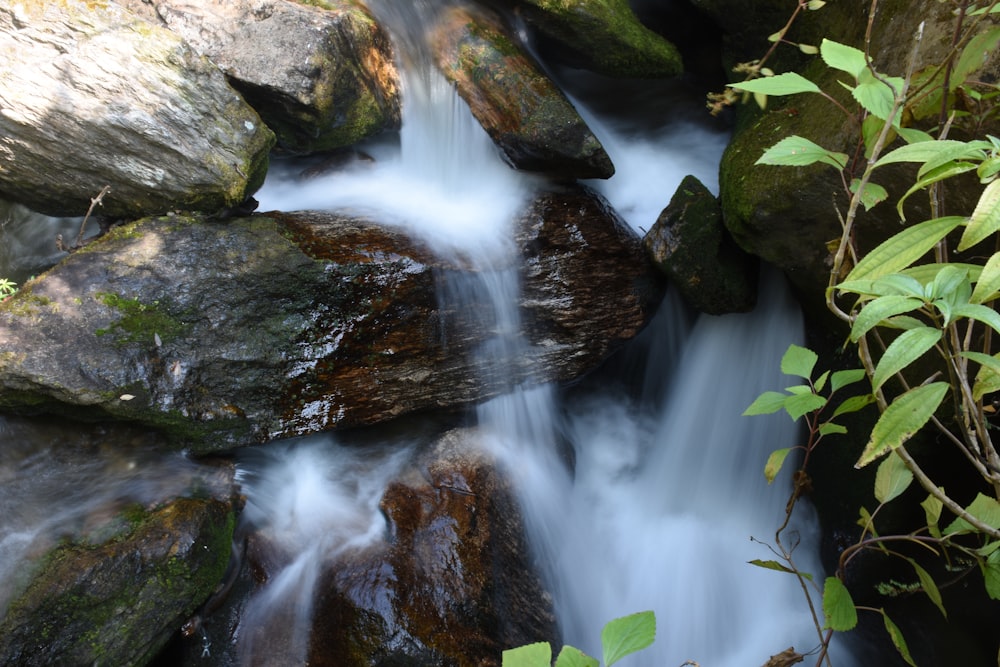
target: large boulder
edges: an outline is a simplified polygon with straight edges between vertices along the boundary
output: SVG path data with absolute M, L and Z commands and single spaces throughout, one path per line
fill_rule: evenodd
M 115 4 L 68 0 L 56 3 L 14 3 L 0 8 L 0 196 L 52 215 L 83 215 L 104 186 L 111 186 L 99 212 L 112 216 L 134 216 L 177 209 L 216 211 L 242 202 L 262 184 L 274 136 L 257 114 L 228 83 L 218 68 L 174 34 L 148 23 Z
M 200 604 L 210 596 L 223 575 L 230 558 L 234 518 L 232 503 L 210 498 L 181 498 L 149 511 L 129 509 L 119 528 L 97 544 L 85 541 L 66 543 L 49 552 L 24 591 L 10 606 L 0 625 L 0 662 L 6 665 L 144 664 L 150 661 Z
M 529 171 L 544 172 L 563 178 L 610 178 L 614 173 L 614 167 L 603 147 L 566 97 L 506 31 L 497 19 L 483 12 L 473 13 L 464 9 L 453 9 L 445 14 L 433 32 L 434 55 L 439 68 L 455 85 L 477 119 L 501 150 L 506 160 L 516 168 Z
M 334 0 L 310 5 L 284 0 L 211 0 L 203 3 L 180 0 L 124 0 L 129 6 L 160 22 L 217 65 L 276 134 L 279 147 L 294 152 L 317 152 L 348 146 L 386 130 L 398 129 L 400 122 L 399 80 L 387 35 L 362 7 L 347 0 Z
M 555 55 L 572 66 L 615 77 L 646 78 L 670 77 L 678 75 L 684 70 L 679 51 L 669 42 L 643 25 L 632 11 L 627 0 L 526 0 L 518 3 L 521 16 L 546 39 L 556 45 Z
M 204 451 L 380 421 L 420 409 L 466 405 L 497 395 L 513 383 L 570 380 L 588 371 L 644 326 L 663 291 L 638 239 L 602 199 L 585 189 L 545 192 L 528 207 L 519 224 L 522 256 L 511 258 L 511 268 L 524 264 L 520 314 L 528 330 L 524 354 L 510 372 L 499 372 L 493 360 L 479 352 L 499 335 L 477 326 L 497 312 L 480 277 L 461 262 L 441 260 L 394 229 L 341 213 L 270 214 L 219 223 L 180 217 L 148 218 L 120 227 L 71 256 L 0 305 L 0 405 L 11 410 L 61 412 L 84 418 L 113 417 L 165 428 L 178 440 Z M 472 282 L 470 302 L 438 302 L 439 286 L 458 279 Z

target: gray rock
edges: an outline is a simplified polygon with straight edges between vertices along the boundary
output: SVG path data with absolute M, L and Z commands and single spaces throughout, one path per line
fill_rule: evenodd
M 225 74 L 275 132 L 280 148 L 300 153 L 328 150 L 353 144 L 386 130 L 398 129 L 400 122 L 399 79 L 387 35 L 362 7 L 346 0 L 330 0 L 307 4 L 281 0 L 212 0 L 200 3 L 183 0 L 126 0 L 127 4 L 164 25 L 221 68 Z
M 134 216 L 177 209 L 214 211 L 242 202 L 259 187 L 265 175 L 273 134 L 213 65 L 176 36 L 141 19 L 115 4 L 70 0 L 58 3 L 22 3 L 0 7 L 0 166 L 0 196 L 50 215 L 83 215 L 105 185 L 111 189 L 97 212 L 112 216 Z
M 0 339 L 10 342 L 0 354 L 0 408 L 57 412 L 88 418 L 115 417 L 166 429 L 180 442 L 204 451 L 380 421 L 421 409 L 467 405 L 496 395 L 514 383 L 572 379 L 589 370 L 644 326 L 663 293 L 639 240 L 600 198 L 582 188 L 540 195 L 523 216 L 519 238 L 524 258 L 512 258 L 511 271 L 523 261 L 521 316 L 528 330 L 526 349 L 512 369 L 500 369 L 482 346 L 502 344 L 490 331 L 495 312 L 484 283 L 473 280 L 469 298 L 461 302 L 438 302 L 439 288 L 475 274 L 458 263 L 440 260 L 395 230 L 337 213 L 274 214 L 215 223 L 180 217 L 147 218 L 119 228 L 71 256 L 0 305 Z

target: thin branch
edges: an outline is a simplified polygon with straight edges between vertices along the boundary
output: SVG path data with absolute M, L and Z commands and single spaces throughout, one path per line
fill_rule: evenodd
M 82 244 L 83 238 L 85 233 L 86 225 L 95 207 L 95 206 L 102 205 L 103 198 L 111 191 L 110 185 L 105 185 L 96 197 L 91 198 L 91 203 L 83 220 L 77 237 L 73 247 L 73 249 L 79 248 Z

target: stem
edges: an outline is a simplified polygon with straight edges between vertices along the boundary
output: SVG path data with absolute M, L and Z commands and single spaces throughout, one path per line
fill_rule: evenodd
M 83 220 L 73 248 L 75 249 L 81 246 L 87 222 L 95 207 L 96 206 L 102 204 L 102 201 L 105 195 L 109 193 L 111 189 L 110 185 L 105 185 L 96 197 L 91 198 L 91 203 Z

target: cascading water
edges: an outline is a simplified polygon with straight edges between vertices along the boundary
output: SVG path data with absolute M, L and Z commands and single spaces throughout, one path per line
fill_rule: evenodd
M 652 649 L 632 657 L 630 664 L 673 666 L 688 660 L 715 667 L 758 665 L 791 644 L 802 652 L 817 643 L 800 590 L 792 577 L 751 567 L 746 560 L 771 557 L 751 536 L 768 541 L 782 516 L 788 480 L 766 486 L 762 472 L 768 451 L 793 442 L 795 433 L 788 417 L 742 419 L 739 414 L 761 390 L 783 386 L 777 359 L 802 328 L 795 308 L 776 279 L 770 279 L 758 310 L 750 315 L 699 318 L 694 323 L 672 293 L 652 324 L 601 372 L 570 393 L 552 385 L 516 387 L 476 409 L 477 424 L 515 480 L 537 558 L 555 600 L 565 641 L 598 656 L 601 625 L 616 616 L 652 608 L 658 616 L 658 637 Z M 511 226 L 536 183 L 506 166 L 463 102 L 421 54 L 420 27 L 433 2 L 383 3 L 372 9 L 396 34 L 404 51 L 404 125 L 398 141 L 375 141 L 360 148 L 371 156 L 335 173 L 302 180 L 274 168 L 259 196 L 262 209 L 351 209 L 404 228 L 443 255 L 456 255 L 478 267 L 471 284 L 442 284 L 441 300 L 461 300 L 466 293 L 489 294 L 494 307 L 479 324 L 494 333 L 479 351 L 479 367 L 495 374 L 525 362 L 529 345 L 522 335 Z M 324 559 L 383 540 L 385 522 L 377 507 L 384 486 L 411 453 L 406 445 L 360 451 L 338 445 L 329 435 L 247 451 L 238 458 L 238 476 L 248 499 L 243 521 L 279 552 L 284 566 L 243 608 L 236 663 L 303 665 L 317 573 Z M 683 176 L 692 172 L 712 188 L 725 135 L 684 121 L 634 124 L 629 115 L 589 107 L 589 100 L 573 96 L 618 169 L 611 181 L 592 183 L 637 231 L 650 227 Z M 6 487 L 1 507 L 8 520 L 0 537 L 0 582 L 7 559 L 70 531 L 65 525 L 85 523 L 85 512 L 10 523 L 17 489 Z M 150 502 L 143 481 L 129 472 L 107 503 L 127 496 Z M 819 572 L 808 556 L 815 540 L 801 510 L 799 566 Z M 179 468 L 190 484 L 187 462 L 175 457 L 144 467 L 159 474 L 167 466 Z M 109 488 L 106 469 L 87 476 Z M 13 469 L 32 472 L 30 456 Z M 572 466 L 566 464 L 566 443 L 573 449 Z M 218 648 L 206 646 L 206 655 L 219 656 Z M 569 89 L 593 84 L 576 80 Z
M 641 368 L 603 388 L 561 396 L 555 386 L 516 387 L 477 409 L 479 427 L 516 480 L 535 551 L 554 594 L 565 641 L 599 656 L 600 627 L 613 617 L 645 609 L 657 611 L 658 642 L 631 664 L 675 665 L 691 659 L 705 665 L 742 667 L 760 663 L 791 644 L 804 651 L 818 642 L 795 578 L 753 568 L 745 561 L 770 555 L 750 538 L 770 539 L 787 499 L 787 479 L 767 487 L 762 472 L 769 450 L 794 442 L 794 425 L 785 417 L 746 419 L 739 414 L 763 389 L 781 386 L 778 361 L 786 346 L 800 336 L 799 314 L 777 279 L 771 279 L 757 311 L 747 316 L 701 317 L 692 327 L 672 294 L 655 322 L 631 348 L 638 361 L 621 354 L 621 368 Z M 495 308 L 483 325 L 496 333 L 480 350 L 480 366 L 493 371 L 518 364 L 527 351 L 517 306 L 517 272 L 494 270 L 512 255 L 511 222 L 532 183 L 503 165 L 489 141 L 451 87 L 413 51 L 406 58 L 404 125 L 399 146 L 378 143 L 366 148 L 376 161 L 300 185 L 273 175 L 259 195 L 263 208 L 346 208 L 375 212 L 431 244 L 441 254 L 455 253 L 480 265 L 475 285 L 442 285 L 442 299 L 459 299 L 467 290 L 490 294 Z M 640 138 L 626 120 L 607 121 L 581 107 L 619 169 L 616 178 L 595 185 L 636 229 L 649 227 L 684 174 L 694 173 L 711 186 L 725 135 L 676 124 Z M 392 28 L 417 23 L 415 9 L 375 8 Z M 803 567 L 815 565 L 805 553 L 815 542 L 806 521 L 799 527 Z M 576 463 L 570 470 L 559 447 L 571 443 Z M 412 31 L 403 43 L 416 44 Z

